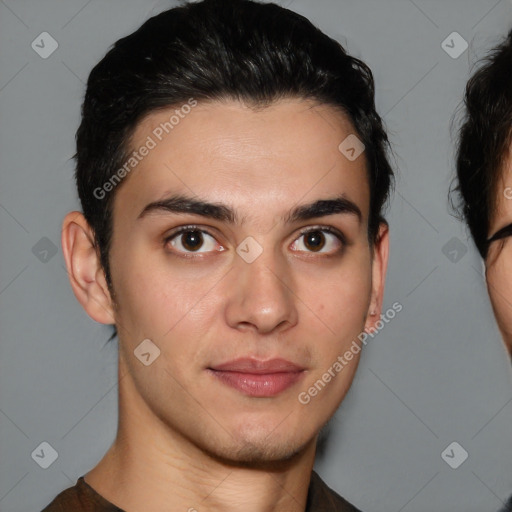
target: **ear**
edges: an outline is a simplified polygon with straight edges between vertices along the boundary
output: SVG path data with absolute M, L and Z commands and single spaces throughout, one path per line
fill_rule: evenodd
M 366 319 L 365 330 L 376 329 L 375 325 L 380 319 L 382 308 L 386 275 L 389 251 L 389 228 L 386 222 L 382 222 L 379 227 L 377 238 L 373 248 L 372 275 L 372 290 L 370 303 Z
M 111 297 L 106 281 L 97 250 L 94 243 L 94 234 L 85 218 L 81 212 L 74 211 L 67 214 L 63 222 L 61 239 L 62 249 L 71 286 L 76 297 L 89 316 L 99 323 L 108 324 L 115 324 Z

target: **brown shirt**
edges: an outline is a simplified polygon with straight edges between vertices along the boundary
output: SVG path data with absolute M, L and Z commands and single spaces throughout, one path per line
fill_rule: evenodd
M 77 481 L 76 485 L 65 490 L 58 495 L 42 512 L 124 512 L 124 511 L 107 501 L 85 482 L 83 475 Z M 361 512 L 332 490 L 323 482 L 317 474 L 313 471 L 308 492 L 306 508 L 305 512 Z

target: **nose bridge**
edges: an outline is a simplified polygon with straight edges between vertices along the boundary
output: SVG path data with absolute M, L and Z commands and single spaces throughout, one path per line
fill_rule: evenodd
M 238 261 L 237 266 L 240 277 L 246 286 L 244 295 L 247 297 L 254 294 L 253 300 L 258 297 L 263 301 L 270 301 L 284 300 L 289 293 L 289 291 L 285 285 L 287 278 L 287 274 L 286 265 L 283 261 L 284 257 L 280 256 L 278 252 L 268 247 L 253 261 L 249 263 L 245 261 Z
M 269 247 L 264 249 L 253 261 L 245 260 L 243 256 L 237 256 L 234 264 L 233 283 L 234 291 L 228 305 L 228 318 L 231 326 L 251 324 L 258 330 L 268 332 L 282 324 L 294 324 L 298 318 L 293 294 L 291 290 L 291 277 L 285 258 L 279 252 Z
M 251 283 L 252 286 L 260 287 L 263 291 L 278 292 L 282 295 L 287 287 L 283 284 L 287 276 L 286 266 L 276 252 L 271 249 L 266 249 L 256 260 L 251 263 L 240 263 L 241 271 Z

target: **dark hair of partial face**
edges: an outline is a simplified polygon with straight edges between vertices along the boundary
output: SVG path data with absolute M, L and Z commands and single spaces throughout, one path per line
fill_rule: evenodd
M 309 99 L 318 104 L 331 106 L 347 116 L 364 145 L 370 196 L 368 235 L 372 248 L 381 222 L 386 222 L 381 214 L 393 183 L 393 172 L 388 159 L 389 143 L 382 121 L 375 108 L 373 76 L 369 68 L 361 61 L 348 55 L 340 44 L 323 33 L 302 16 L 272 3 L 259 3 L 249 0 L 204 0 L 167 10 L 149 19 L 135 32 L 117 41 L 90 73 L 82 109 L 82 119 L 76 135 L 76 182 L 84 216 L 95 233 L 95 242 L 108 284 L 112 290 L 109 261 L 109 250 L 112 234 L 112 211 L 113 199 L 120 185 L 99 200 L 93 192 L 103 186 L 125 162 L 133 148 L 129 147 L 130 138 L 142 118 L 161 109 L 186 104 L 192 97 L 195 101 L 238 100 L 253 108 L 262 108 L 282 99 Z
M 478 69 L 467 83 L 464 100 L 464 118 L 460 129 L 456 163 L 457 176 L 456 185 L 451 192 L 457 195 L 457 204 L 452 202 L 460 215 L 466 222 L 479 253 L 485 260 L 491 242 L 504 237 L 507 233 L 502 230 L 493 236 L 489 236 L 489 228 L 497 208 L 499 194 L 505 192 L 499 189 L 512 140 L 512 30 L 504 42 L 492 50 L 482 61 Z

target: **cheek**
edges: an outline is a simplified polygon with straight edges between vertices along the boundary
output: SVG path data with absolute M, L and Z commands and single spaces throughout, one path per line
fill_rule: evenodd
M 487 285 L 492 305 L 499 324 L 501 329 L 506 331 L 510 337 L 512 334 L 512 255 L 511 246 L 504 248 L 502 252 L 490 268 L 487 269 Z
M 510 239 L 506 239 L 504 246 L 495 257 L 491 252 L 487 260 L 487 266 L 486 277 L 488 290 L 495 316 L 502 336 L 508 350 L 512 355 L 512 245 Z
M 131 257 L 119 262 L 113 280 L 117 298 L 117 319 L 121 325 L 126 327 L 125 341 L 135 346 L 143 339 L 149 338 L 177 363 L 182 360 L 187 364 L 201 356 L 201 340 L 205 339 L 212 328 L 220 306 L 218 294 L 215 288 L 225 270 L 221 269 L 214 271 L 207 265 L 196 265 L 186 262 L 170 261 L 164 254 L 133 251 Z
M 369 263 L 364 262 L 364 257 L 361 257 L 360 261 L 350 266 L 340 266 L 339 271 L 324 276 L 321 287 L 317 287 L 314 295 L 309 291 L 312 303 L 317 305 L 322 315 L 335 331 L 341 332 L 350 326 L 361 326 L 365 319 L 371 295 L 371 275 Z
M 178 273 L 171 274 L 165 266 L 155 264 L 151 259 L 147 258 L 128 258 L 117 265 L 112 277 L 117 301 L 117 313 L 119 322 L 126 325 L 131 337 L 139 336 L 159 338 L 164 335 L 192 308 L 199 295 L 200 282 L 188 280 Z
M 314 357 L 321 368 L 335 360 L 337 356 L 342 354 L 363 331 L 371 295 L 371 273 L 368 259 L 362 253 L 354 264 L 345 266 L 340 265 L 339 269 L 322 276 L 302 274 L 298 296 L 306 298 L 303 303 L 308 307 L 302 310 L 302 327 L 307 334 L 315 339 L 314 349 Z

